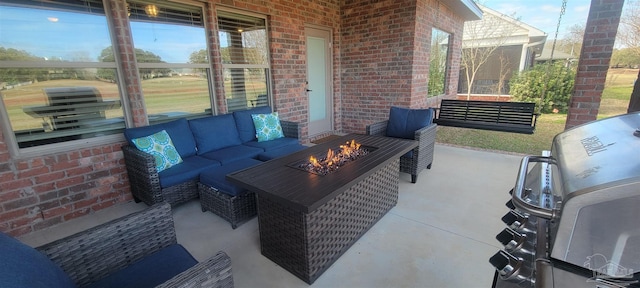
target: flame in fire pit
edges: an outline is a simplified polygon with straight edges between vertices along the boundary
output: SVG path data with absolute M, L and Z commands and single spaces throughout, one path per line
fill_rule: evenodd
M 300 164 L 299 167 L 307 171 L 323 175 L 325 175 L 336 170 L 348 162 L 356 159 L 361 156 L 368 154 L 369 150 L 365 149 L 361 149 L 361 144 L 355 142 L 355 140 L 345 142 L 347 143 L 339 146 L 339 150 L 337 152 L 331 149 L 328 150 L 326 156 L 319 159 L 314 156 L 310 156 L 309 161 L 306 163 Z

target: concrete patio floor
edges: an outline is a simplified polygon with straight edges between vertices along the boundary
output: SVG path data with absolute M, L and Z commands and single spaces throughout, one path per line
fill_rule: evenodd
M 373 227 L 322 275 L 315 282 L 311 287 L 490 287 L 494 270 L 488 262 L 489 257 L 502 248 L 494 236 L 506 227 L 500 219 L 508 210 L 504 205 L 509 199 L 508 191 L 513 187 L 519 163 L 522 156 L 475 150 L 441 145 L 436 145 L 433 167 L 420 173 L 417 184 L 410 183 L 410 175 L 401 173 L 399 203 Z M 228 223 L 210 212 L 201 213 L 199 202 L 195 200 L 174 208 L 174 217 L 178 241 L 190 251 L 198 261 L 203 261 L 221 249 L 231 256 L 235 287 L 307 287 L 310 286 L 260 254 L 259 236 L 257 219 L 250 220 L 233 231 Z M 146 208 L 145 204 L 127 203 L 100 211 L 93 215 L 75 220 L 22 237 L 22 241 L 34 247 L 123 215 Z

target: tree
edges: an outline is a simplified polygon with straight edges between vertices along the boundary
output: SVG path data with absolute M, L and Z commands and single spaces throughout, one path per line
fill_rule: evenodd
M 465 74 L 467 85 L 467 100 L 469 99 L 477 73 L 480 69 L 491 57 L 498 48 L 504 45 L 517 28 L 515 24 L 518 20 L 512 17 L 499 17 L 490 13 L 487 13 L 485 8 L 481 6 L 483 10 L 483 19 L 474 21 L 465 22 L 464 27 L 461 67 L 463 68 Z
M 576 24 L 567 29 L 569 31 L 563 39 L 558 39 L 556 45 L 556 51 L 561 51 L 579 58 L 580 53 L 585 30 L 585 24 Z M 548 43 L 554 41 L 551 39 L 546 42 Z
M 640 54 L 637 53 L 636 49 L 632 48 L 624 48 L 622 49 L 614 49 L 610 62 L 610 66 L 617 68 L 621 67 L 632 68 L 636 67 L 640 65 Z
M 38 68 L 5 68 L 0 70 L 0 83 L 4 82 L 10 85 L 23 82 L 45 80 L 48 76 L 48 69 Z M 19 50 L 12 48 L 8 48 L 0 47 L 0 61 L 40 61 L 47 60 L 40 57 L 35 56 L 23 50 Z
M 134 52 L 138 63 L 167 63 L 164 61 L 162 61 L 161 57 L 149 51 L 144 50 L 135 48 Z M 171 73 L 171 69 L 163 68 L 141 68 L 140 71 L 140 75 L 142 79 L 149 79 L 162 76 L 167 75 Z M 115 62 L 115 57 L 113 53 L 113 49 L 111 46 L 104 48 L 98 58 L 99 62 Z M 98 76 L 103 79 L 107 80 L 116 81 L 115 72 L 111 69 L 106 69 L 102 68 L 98 70 Z

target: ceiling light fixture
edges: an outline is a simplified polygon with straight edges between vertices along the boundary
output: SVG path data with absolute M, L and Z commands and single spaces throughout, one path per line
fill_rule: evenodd
M 150 17 L 157 17 L 158 15 L 158 9 L 156 5 L 150 4 L 152 5 L 149 5 L 145 6 L 145 10 L 146 14 Z

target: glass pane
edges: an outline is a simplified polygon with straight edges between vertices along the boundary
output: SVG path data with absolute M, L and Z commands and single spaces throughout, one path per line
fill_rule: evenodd
M 446 77 L 447 69 L 449 38 L 451 34 L 432 27 L 432 34 L 430 56 L 430 58 L 428 92 L 428 97 L 445 94 Z
M 208 64 L 209 60 L 206 42 L 206 35 L 202 20 L 202 11 L 201 7 L 169 3 L 157 3 L 138 1 L 129 1 L 129 6 L 132 32 L 134 41 L 136 58 L 140 68 L 139 71 L 145 102 L 150 123 L 166 121 L 178 117 L 211 114 L 211 101 L 209 85 L 209 65 L 192 66 L 186 65 L 176 68 L 176 65 L 155 65 L 165 63 L 194 64 Z
M 101 50 L 111 46 L 107 23 L 105 16 L 96 14 L 68 12 L 55 10 L 47 10 L 47 5 L 38 2 L 39 9 L 5 6 L 0 3 L 0 49 L 5 49 L 11 53 L 21 53 L 21 59 L 6 59 L 0 56 L 0 60 L 79 62 L 98 62 Z M 33 2 L 25 0 L 25 4 Z
M 224 82 L 224 88 L 226 97 L 227 107 L 230 112 L 247 109 L 253 107 L 268 106 L 267 87 L 267 69 L 259 68 L 223 68 Z
M 119 88 L 115 81 L 117 72 L 114 59 L 103 55 L 113 55 L 111 40 L 101 1 L 25 1 L 0 4 L 0 50 L 0 95 L 4 109 L 1 113 L 6 113 L 10 123 L 4 123 L 13 131 L 19 148 L 23 148 L 120 133 L 125 126 Z M 97 62 L 102 62 L 98 68 Z
M 226 64 L 261 64 L 266 65 L 268 62 L 266 28 L 264 19 L 227 12 L 219 11 L 218 19 L 220 46 L 220 51 L 222 58 L 222 62 Z
M 326 44 L 324 38 L 307 37 L 308 55 L 313 55 L 313 57 L 308 57 L 309 78 L 315 80 L 310 82 L 308 89 L 312 90 L 309 93 L 309 120 L 312 121 L 322 120 L 327 118 L 327 108 L 325 96 L 326 94 L 326 85 L 325 81 L 326 69 L 325 48 Z
M 141 83 L 145 99 L 145 103 L 150 123 L 165 121 L 175 117 L 185 117 L 191 115 L 198 115 L 211 114 L 207 72 L 189 68 L 179 69 L 172 68 L 164 72 L 161 77 L 153 77 L 159 74 L 149 74 L 147 69 L 140 69 Z
M 48 69 L 50 74 L 58 74 L 56 79 L 44 81 L 27 81 L 5 86 L 1 93 L 11 127 L 15 134 L 18 146 L 22 148 L 119 133 L 125 128 L 118 88 L 114 82 L 98 80 L 95 67 L 85 69 L 72 69 L 74 73 L 60 69 Z M 41 73 L 43 69 L 12 69 L 0 68 L 0 75 L 13 75 L 17 78 L 25 79 L 35 74 Z M 84 74 L 83 78 L 69 78 L 64 75 Z
M 204 28 L 154 22 L 135 22 L 131 21 L 131 26 L 134 42 L 136 57 L 138 63 L 195 63 L 190 60 L 191 55 L 200 53 L 206 57 L 206 41 Z

